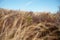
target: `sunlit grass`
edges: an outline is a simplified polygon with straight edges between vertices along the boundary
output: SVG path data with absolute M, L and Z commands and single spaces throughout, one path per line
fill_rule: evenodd
M 34 12 L 29 12 L 21 11 L 17 11 L 4 9 L 0 9 L 0 40 L 55 40 L 53 39 L 59 40 L 60 36 L 59 32 L 60 34 L 60 17 L 59 19 L 60 15 L 60 14 L 56 13 L 57 14 L 46 13 L 42 13 L 44 12 L 37 14 L 37 12 L 35 16 Z

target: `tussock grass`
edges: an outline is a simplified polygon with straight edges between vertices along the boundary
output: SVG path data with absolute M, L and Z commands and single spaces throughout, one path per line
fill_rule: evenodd
M 60 14 L 56 13 L 57 14 L 45 13 L 40 13 L 35 15 L 34 12 L 28 12 L 20 11 L 16 11 L 4 9 L 0 9 L 0 40 L 59 40 L 60 38 L 60 17 L 59 19 L 60 15 Z

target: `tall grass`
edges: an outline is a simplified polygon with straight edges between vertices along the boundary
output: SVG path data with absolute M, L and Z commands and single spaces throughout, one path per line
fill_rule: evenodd
M 60 17 L 59 19 L 60 15 L 60 14 L 56 13 L 57 14 L 45 13 L 41 13 L 37 14 L 36 12 L 36 16 L 34 12 L 30 12 L 20 11 L 16 11 L 4 9 L 0 9 L 0 40 L 59 40 L 60 38 L 60 33 L 59 35 L 60 31 Z

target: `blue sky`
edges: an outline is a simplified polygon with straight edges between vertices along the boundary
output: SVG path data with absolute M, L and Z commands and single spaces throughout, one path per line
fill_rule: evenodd
M 35 11 L 40 12 L 44 12 L 42 11 L 50 12 L 54 12 L 58 11 L 58 7 L 60 4 L 60 0 L 0 0 L 0 8 L 4 8 L 9 9 L 17 10 L 21 9 L 20 10 L 30 11 L 34 11 L 37 12 Z

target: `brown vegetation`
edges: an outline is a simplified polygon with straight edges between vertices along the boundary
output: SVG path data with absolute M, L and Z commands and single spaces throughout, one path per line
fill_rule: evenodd
M 30 12 L 18 11 L 8 10 L 4 9 L 0 9 L 0 40 L 60 40 L 60 13 L 53 14 L 49 13 L 40 13 L 36 14 L 38 13 L 35 14 L 34 12 Z

